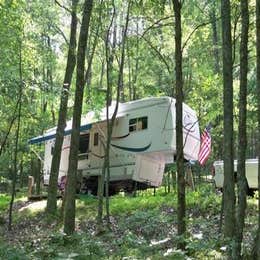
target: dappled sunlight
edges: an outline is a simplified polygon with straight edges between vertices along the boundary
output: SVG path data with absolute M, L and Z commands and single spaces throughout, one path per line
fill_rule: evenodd
M 121 194 L 110 197 L 110 230 L 106 228 L 105 209 L 104 213 L 103 224 L 105 228 L 103 233 L 99 234 L 96 220 L 98 201 L 97 197 L 86 195 L 78 195 L 76 202 L 76 233 L 72 236 L 66 236 L 63 232 L 62 218 L 60 213 L 47 220 L 44 215 L 44 210 L 46 206 L 46 200 L 34 202 L 26 201 L 15 202 L 14 219 L 14 232 L 10 233 L 9 242 L 30 252 L 35 257 L 45 257 L 49 259 L 69 256 L 84 259 L 105 259 L 108 255 L 113 259 L 128 259 L 131 255 L 135 259 L 184 259 L 188 255 L 198 259 L 221 259 L 226 252 L 222 250 L 223 244 L 218 230 L 221 195 L 215 193 L 209 185 L 199 185 L 196 191 L 188 190 L 186 195 L 187 209 L 187 231 L 189 235 L 187 239 L 187 247 L 185 251 L 177 250 L 176 246 L 178 242 L 177 229 L 177 197 L 175 192 L 166 193 L 164 189 L 160 189 L 155 195 L 152 190 L 139 192 L 136 197 Z M 250 214 L 246 221 L 245 246 L 249 247 L 252 242 L 252 237 L 257 219 L 255 215 L 256 205 L 256 198 L 248 198 Z M 59 199 L 59 209 L 62 203 Z
M 47 201 L 45 200 L 41 200 L 43 201 L 39 201 L 31 203 L 30 204 L 23 207 L 18 210 L 20 212 L 24 212 L 26 209 L 26 211 L 35 212 L 43 211 L 45 208 L 47 204 Z

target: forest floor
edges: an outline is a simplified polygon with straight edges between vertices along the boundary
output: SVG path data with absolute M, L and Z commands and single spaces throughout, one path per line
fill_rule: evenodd
M 0 194 L 0 259 L 125 259 L 225 259 L 228 242 L 224 242 L 219 230 L 221 197 L 221 193 L 215 192 L 211 184 L 204 184 L 196 187 L 196 191 L 187 190 L 186 198 L 187 206 L 187 228 L 186 247 L 185 251 L 178 250 L 176 245 L 178 241 L 177 232 L 177 195 L 175 190 L 167 194 L 163 188 L 158 190 L 154 197 L 153 190 L 142 191 L 135 197 L 128 197 L 121 194 L 110 198 L 110 211 L 111 215 L 109 229 L 104 217 L 104 230 L 101 234 L 97 232 L 96 218 L 97 210 L 97 198 L 81 194 L 77 200 L 76 231 L 73 236 L 66 236 L 62 231 L 62 221 L 59 215 L 47 220 L 44 211 L 46 200 L 35 202 L 28 202 L 25 198 L 21 198 L 16 201 L 14 207 L 14 219 L 12 231 L 7 231 L 7 216 L 8 198 Z M 245 257 L 249 254 L 257 225 L 257 199 L 250 197 L 248 203 L 246 222 L 243 245 L 243 253 Z

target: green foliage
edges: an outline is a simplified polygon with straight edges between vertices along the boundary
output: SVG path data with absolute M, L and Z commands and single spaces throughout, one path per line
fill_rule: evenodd
M 133 215 L 127 216 L 125 217 L 123 223 L 121 223 L 123 230 L 123 227 L 127 227 L 127 228 L 130 232 L 131 233 L 129 234 L 134 233 L 140 237 L 142 237 L 147 240 L 156 239 L 160 239 L 166 235 L 169 230 L 168 222 L 169 223 L 170 223 L 170 219 L 168 215 L 159 214 L 159 210 L 147 210 L 145 211 L 137 211 L 132 214 Z
M 196 190 L 191 192 L 187 193 L 186 199 L 188 208 L 195 208 L 199 206 L 199 210 L 202 212 L 213 213 L 215 214 L 220 211 L 220 207 L 219 206 L 221 201 L 221 197 L 216 195 L 213 191 L 213 189 L 214 189 L 212 185 L 207 184 L 205 185 L 199 185 Z
M 0 259 L 11 260 L 25 260 L 29 259 L 26 255 L 24 251 L 15 247 L 11 247 L 7 245 L 0 239 Z
M 10 197 L 6 195 L 2 194 L 0 194 L 0 212 L 2 212 L 7 209 L 8 206 L 10 201 Z
M 186 196 L 187 208 L 187 236 L 182 238 L 188 243 L 185 251 L 176 250 L 177 242 L 181 239 L 177 235 L 177 195 L 175 191 L 166 194 L 163 187 L 158 189 L 154 197 L 152 189 L 145 191 L 139 192 L 137 197 L 133 197 L 118 195 L 111 198 L 111 219 L 110 229 L 105 229 L 103 233 L 97 233 L 96 216 L 97 200 L 94 196 L 80 195 L 77 201 L 76 233 L 71 236 L 67 236 L 61 232 L 61 218 L 57 216 L 48 219 L 44 218 L 44 208 L 33 210 L 39 202 L 34 202 L 27 210 L 14 211 L 14 233 L 9 244 L 0 244 L 0 258 L 7 259 L 20 259 L 16 256 L 21 256 L 21 259 L 119 259 L 125 257 L 139 259 L 184 259 L 188 257 L 196 259 L 222 259 L 226 255 L 222 248 L 228 244 L 224 242 L 218 230 L 221 195 L 214 192 L 210 183 L 196 185 L 196 191 L 187 190 Z M 250 242 L 254 234 L 257 221 L 257 198 L 248 198 L 248 217 L 246 221 L 244 246 L 243 252 L 247 255 Z M 8 201 L 8 196 L 0 196 L 0 200 L 7 205 Z M 24 205 L 21 201 L 15 204 L 17 210 Z M 13 245 L 23 250 L 14 249 Z M 4 208 L 0 206 L 2 213 Z
M 28 146 L 27 140 L 34 136 L 42 134 L 45 130 L 56 125 L 58 108 L 68 47 L 66 40 L 69 35 L 69 25 L 70 13 L 56 4 L 53 0 L 15 1 L 0 0 L 0 147 L 5 138 L 11 123 L 14 119 L 5 147 L 0 157 L 0 178 L 5 177 L 5 184 L 10 181 L 13 171 L 13 158 L 17 111 L 17 98 L 20 84 L 23 84 L 22 111 L 22 120 L 18 156 L 18 181 L 25 180 L 31 169 L 30 161 L 35 157 Z M 216 230 L 217 216 L 220 210 L 221 197 L 212 192 L 212 185 L 197 186 L 195 191 L 187 191 L 187 219 L 190 235 L 200 227 L 204 230 L 205 239 L 201 240 L 192 236 L 188 241 L 187 252 L 180 252 L 175 249 L 175 233 L 170 237 L 172 245 L 150 246 L 149 239 L 163 238 L 168 235 L 166 230 L 175 226 L 177 201 L 176 191 L 166 194 L 163 188 L 157 189 L 155 197 L 152 190 L 139 192 L 137 197 L 127 197 L 119 195 L 112 198 L 110 206 L 112 215 L 115 219 L 116 232 L 107 233 L 98 237 L 87 231 L 68 238 L 56 231 L 60 226 L 60 221 L 55 217 L 56 230 L 54 234 L 38 234 L 42 237 L 38 242 L 34 237 L 32 245 L 27 239 L 24 246 L 31 257 L 61 259 L 67 258 L 84 259 L 101 259 L 109 256 L 113 259 L 120 259 L 124 257 L 160 259 L 170 249 L 169 259 L 184 259 L 186 253 L 198 259 L 217 258 L 222 256 L 218 234 L 210 234 L 208 230 Z M 218 50 L 221 58 L 220 3 L 215 1 L 204 1 L 192 0 L 183 4 L 182 13 L 183 59 L 184 95 L 185 101 L 198 113 L 201 131 L 210 121 L 213 126 L 211 131 L 213 144 L 210 162 L 222 158 L 223 121 L 221 61 L 219 74 L 214 69 L 215 59 L 214 50 Z M 175 88 L 173 14 L 171 1 L 133 1 L 130 12 L 130 27 L 127 37 L 123 88 L 126 101 L 149 96 L 172 95 Z M 84 99 L 83 113 L 93 110 L 98 113 L 105 104 L 106 86 L 105 34 L 110 23 L 112 1 L 94 1 L 95 5 L 93 11 L 88 53 L 86 58 L 88 62 L 91 51 L 95 48 L 90 82 L 88 82 Z M 249 36 L 250 56 L 249 62 L 248 89 L 248 157 L 255 157 L 257 105 L 255 66 L 254 16 L 252 14 Z M 235 135 L 237 135 L 237 109 L 239 78 L 239 40 L 240 34 L 239 13 L 239 1 L 233 1 L 232 10 L 233 36 L 235 40 L 234 67 Z M 115 54 L 112 73 L 113 99 L 119 71 L 118 67 L 121 48 L 120 36 L 124 22 L 125 2 L 117 0 L 115 4 L 117 18 Z M 94 230 L 97 205 L 97 199 L 89 196 L 81 196 L 77 201 L 77 218 L 79 222 L 90 221 L 87 226 Z M 0 258 L 7 259 L 23 259 L 23 253 L 14 248 L 0 245 Z M 15 225 L 34 219 L 43 224 L 39 212 L 26 211 L 15 215 Z M 256 221 L 255 213 L 257 198 L 249 199 L 247 228 L 251 228 Z M 4 212 L 8 207 L 10 197 L 0 194 L 0 213 Z M 216 17 L 216 30 L 219 42 L 213 43 L 212 14 Z M 72 116 L 72 103 L 73 95 L 70 94 L 68 119 Z M 60 0 L 61 5 L 71 9 L 69 1 Z M 202 169 L 195 165 L 199 173 L 208 172 L 209 168 Z M 35 146 L 35 150 L 43 156 L 43 148 Z M 102 9 L 102 21 L 99 23 L 98 14 Z M 253 14 L 254 6 L 251 1 L 250 7 Z M 70 89 L 72 94 L 75 81 Z M 97 45 L 93 46 L 97 35 Z
M 132 197 L 128 199 L 124 197 L 118 196 L 113 197 L 111 200 L 111 213 L 113 214 L 120 215 L 124 215 L 137 210 L 145 208 L 148 209 L 156 209 L 160 208 L 163 204 L 170 205 L 174 205 L 176 202 L 176 198 L 171 195 L 173 194 L 167 194 L 166 196 L 163 192 L 163 189 L 159 189 L 161 190 L 157 190 L 157 194 L 163 194 L 165 195 L 159 196 L 153 196 L 153 190 L 148 191 L 146 192 L 142 192 L 143 196 Z

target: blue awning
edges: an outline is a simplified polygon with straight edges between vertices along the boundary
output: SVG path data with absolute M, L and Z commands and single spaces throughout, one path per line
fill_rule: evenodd
M 45 135 L 44 135 L 36 137 L 33 138 L 28 141 L 29 144 L 35 144 L 47 141 L 53 139 L 55 139 L 56 134 L 57 133 L 52 131 L 52 132 L 48 134 L 47 132 Z M 85 131 L 91 129 L 92 125 L 93 124 L 85 124 L 87 125 L 83 125 L 80 127 L 80 131 Z M 65 135 L 70 135 L 72 131 L 72 129 L 68 129 L 67 131 L 66 129 L 64 135 L 67 136 Z

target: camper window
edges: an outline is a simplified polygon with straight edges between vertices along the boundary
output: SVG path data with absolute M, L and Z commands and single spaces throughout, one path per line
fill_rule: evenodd
M 89 134 L 82 134 L 81 136 L 80 134 L 79 147 L 79 154 L 83 154 L 88 152 L 89 148 Z
M 96 146 L 98 146 L 98 140 L 99 136 L 98 133 L 94 133 L 94 141 L 93 145 Z
M 129 122 L 129 132 L 139 131 L 140 130 L 147 129 L 148 125 L 148 118 L 146 117 L 140 117 L 142 118 L 138 118 L 130 119 Z
M 137 119 L 136 118 L 134 119 L 130 119 L 129 122 L 129 132 L 137 131 L 136 130 Z

